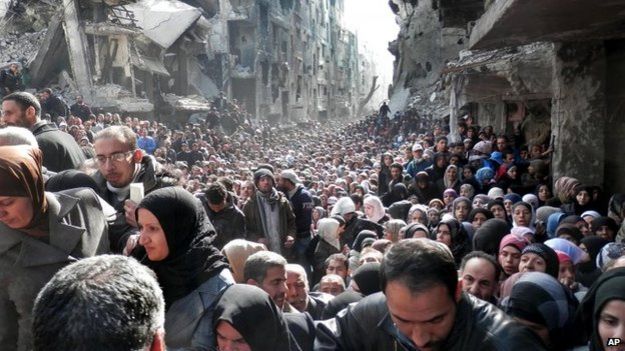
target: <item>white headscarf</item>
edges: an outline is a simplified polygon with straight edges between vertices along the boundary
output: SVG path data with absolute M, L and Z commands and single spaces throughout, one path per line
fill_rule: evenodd
M 364 205 L 369 205 L 373 207 L 373 213 L 371 217 L 367 217 L 367 219 L 377 223 L 378 221 L 384 217 L 385 213 L 384 207 L 380 199 L 376 196 L 369 196 L 364 199 Z
M 320 238 L 327 242 L 338 250 L 341 250 L 338 232 L 339 225 L 340 225 L 338 221 L 332 218 L 323 218 L 318 221 L 318 234 Z

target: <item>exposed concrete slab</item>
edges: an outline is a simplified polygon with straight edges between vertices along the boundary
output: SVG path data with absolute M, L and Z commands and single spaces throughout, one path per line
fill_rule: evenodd
M 90 63 L 88 58 L 87 41 L 84 34 L 81 29 L 78 15 L 79 11 L 77 2 L 73 0 L 63 0 L 63 14 L 64 18 L 63 23 L 65 34 L 73 77 L 81 93 L 89 99 L 91 96 L 91 80 Z
M 137 24 L 145 35 L 163 48 L 168 48 L 202 15 L 199 9 L 176 0 L 164 1 L 166 0 L 143 0 L 133 4 L 126 5 L 126 8 L 134 13 Z
M 51 70 L 56 66 L 58 58 L 65 57 L 66 54 L 61 54 L 67 51 L 67 47 L 64 38 L 64 33 L 61 25 L 62 19 L 61 15 L 59 14 L 52 18 L 45 38 L 33 61 L 30 63 L 29 68 L 32 79 L 32 83 L 35 87 L 45 83 L 43 80 L 51 75 Z
M 571 41 L 579 41 L 593 39 L 619 37 L 625 36 L 625 0 L 557 0 L 539 1 L 517 0 L 498 0 L 493 3 L 477 22 L 471 33 L 469 45 L 470 49 L 489 49 L 527 44 L 537 41 L 552 41 L 556 42 Z

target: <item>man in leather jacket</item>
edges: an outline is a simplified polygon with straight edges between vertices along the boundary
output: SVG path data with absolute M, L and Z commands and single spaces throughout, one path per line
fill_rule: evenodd
M 378 350 L 447 350 L 545 350 L 545 347 L 534 333 L 517 323 L 494 306 L 461 292 L 458 286 L 458 279 L 453 257 L 447 248 L 429 239 L 405 239 L 393 246 L 385 256 L 381 269 L 381 280 L 382 292 L 371 295 L 342 311 L 333 319 L 318 324 L 315 350 L 371 351 Z

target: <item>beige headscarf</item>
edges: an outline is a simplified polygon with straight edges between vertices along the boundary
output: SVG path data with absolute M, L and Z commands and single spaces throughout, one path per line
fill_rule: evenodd
M 339 225 L 340 225 L 338 221 L 332 218 L 323 218 L 318 221 L 318 234 L 323 240 L 327 242 L 338 250 L 340 251 L 341 249 L 338 232 Z
M 244 278 L 244 268 L 247 258 L 258 251 L 263 251 L 267 250 L 265 245 L 241 239 L 235 239 L 226 244 L 222 249 L 222 253 L 227 259 L 230 265 L 231 270 L 236 283 L 245 283 Z

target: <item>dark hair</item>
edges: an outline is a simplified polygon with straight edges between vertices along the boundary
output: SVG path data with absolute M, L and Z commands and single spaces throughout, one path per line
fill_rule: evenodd
M 455 301 L 455 295 L 458 279 L 454 258 L 451 253 L 444 245 L 428 239 L 404 239 L 392 246 L 390 250 L 386 253 L 381 266 L 381 282 L 382 290 L 385 291 L 387 284 L 392 281 L 399 281 L 413 293 L 418 293 L 429 289 L 435 284 L 441 284 L 447 288 L 450 297 Z
M 21 111 L 25 111 L 27 108 L 32 107 L 35 109 L 35 114 L 38 119 L 41 115 L 41 106 L 37 98 L 33 95 L 29 93 L 25 92 L 16 92 L 8 95 L 3 98 L 2 101 L 13 101 L 21 107 Z
M 494 280 L 497 281 L 502 271 L 502 268 L 494 257 L 482 251 L 472 251 L 463 257 L 460 266 L 460 271 L 463 272 L 466 265 L 469 260 L 476 258 L 482 259 L 487 261 L 493 265 L 495 273 Z
M 399 163 L 395 162 L 391 164 L 389 168 L 396 168 L 401 169 L 399 170 L 403 172 L 403 166 Z
M 70 265 L 57 272 L 41 291 L 36 299 L 33 311 L 33 337 L 35 350 L 76 350 L 81 351 L 94 350 L 129 351 L 143 349 L 152 343 L 155 333 L 164 326 L 165 305 L 162 292 L 153 272 L 132 258 L 119 255 L 101 255 L 84 259 Z
M 348 259 L 344 254 L 340 253 L 330 255 L 326 260 L 325 259 L 324 266 L 327 267 L 331 261 L 338 261 L 343 263 L 345 267 L 345 269 L 348 269 L 349 262 L 348 264 Z
M 216 205 L 221 204 L 226 199 L 227 193 L 226 189 L 221 183 L 217 182 L 212 184 L 206 189 L 205 194 L 209 204 Z
M 363 203 L 363 197 L 358 194 L 351 194 L 350 197 L 354 203 L 355 204 L 357 205 L 360 204 L 362 205 Z

